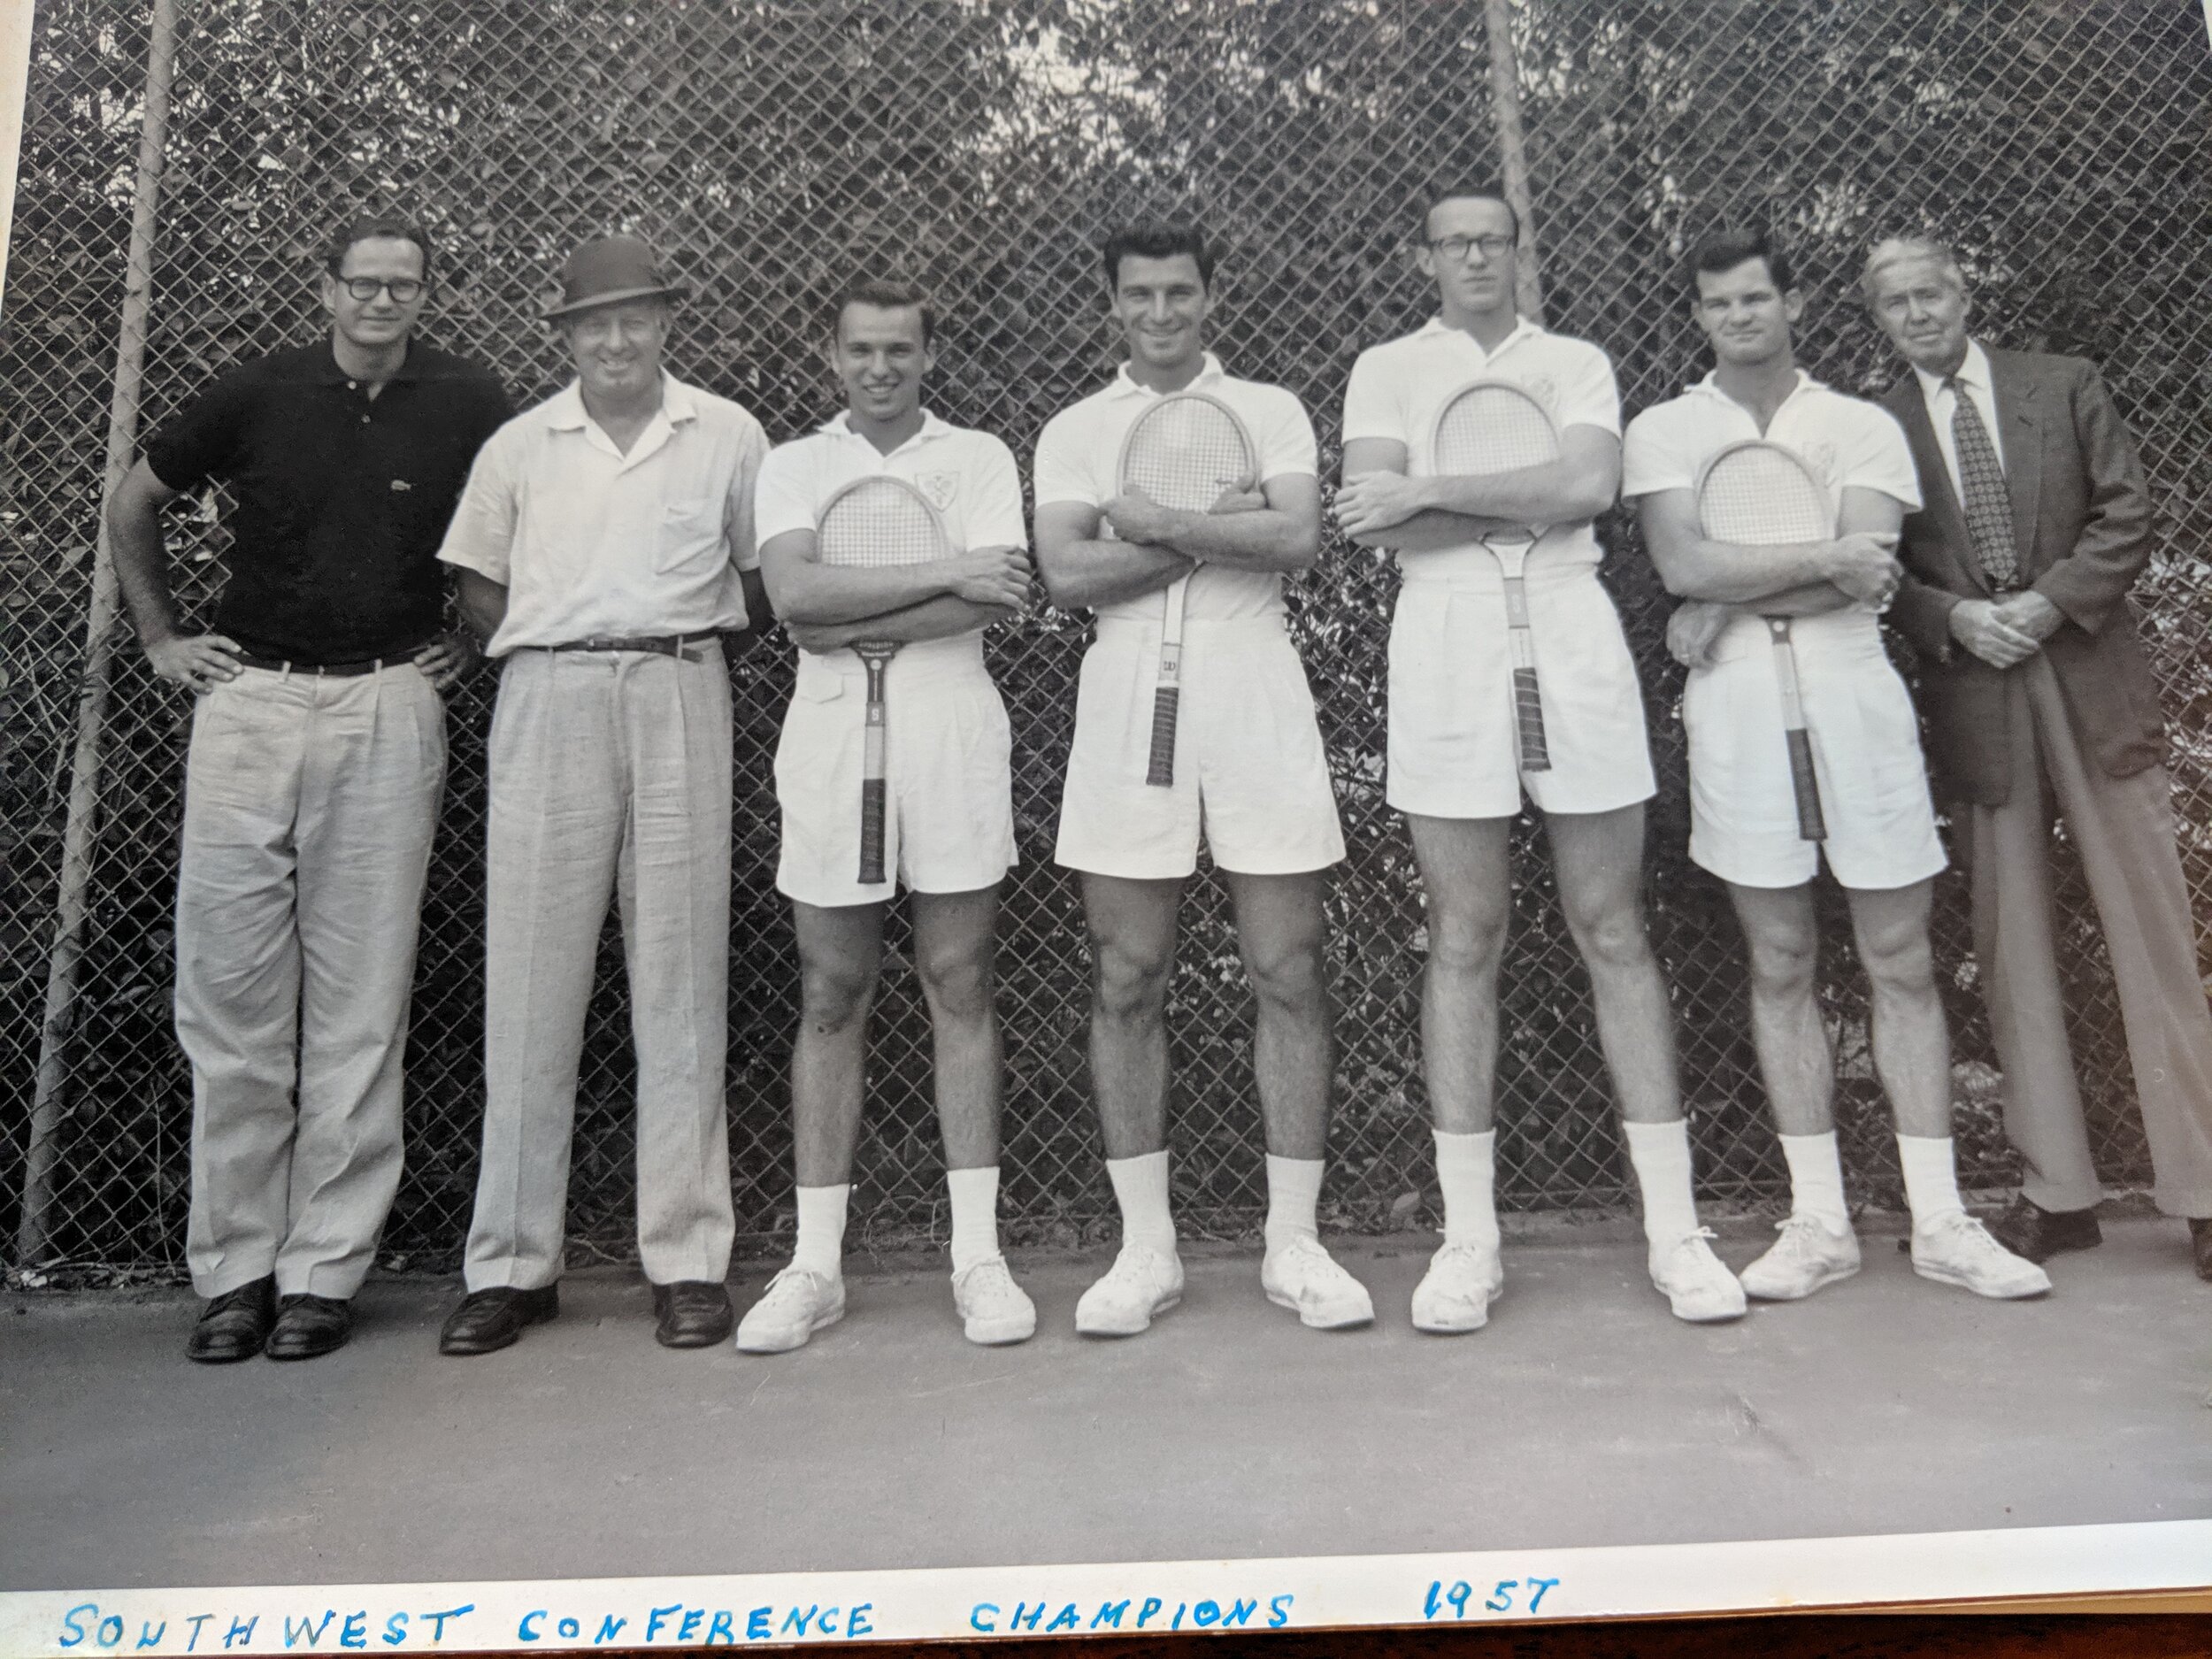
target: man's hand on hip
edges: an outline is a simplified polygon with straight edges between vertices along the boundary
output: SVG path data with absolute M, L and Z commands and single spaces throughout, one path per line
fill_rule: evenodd
M 418 653 L 413 659 L 417 667 L 429 679 L 434 688 L 442 695 L 473 671 L 481 659 L 474 637 L 464 629 L 444 634 Z
M 1953 608 L 1949 616 L 1949 628 L 1953 638 L 1974 657 L 2001 670 L 2013 667 L 2039 649 L 2039 641 L 2012 624 L 2005 616 L 2001 606 L 1991 601 L 1964 600 Z
M 197 694 L 234 679 L 242 669 L 236 656 L 243 649 L 235 641 L 218 634 L 188 636 L 178 635 L 144 644 L 145 654 L 157 676 Z

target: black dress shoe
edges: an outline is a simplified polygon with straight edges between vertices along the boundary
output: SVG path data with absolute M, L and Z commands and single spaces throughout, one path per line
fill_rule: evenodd
M 551 1320 L 558 1313 L 557 1285 L 533 1289 L 494 1288 L 469 1294 L 444 1323 L 439 1344 L 441 1354 L 464 1356 L 488 1353 L 513 1345 L 526 1326 Z
M 2212 1218 L 2192 1218 L 2189 1223 L 2191 1232 L 2194 1271 L 2200 1279 L 2212 1281 Z
M 733 1311 L 726 1284 L 708 1281 L 679 1281 L 652 1286 L 657 1321 L 656 1340 L 665 1348 L 682 1348 L 709 1347 L 730 1339 L 734 1326 Z
M 307 1359 L 325 1355 L 343 1346 L 351 1333 L 352 1317 L 349 1301 L 303 1293 L 281 1297 L 278 1302 L 275 1323 L 263 1349 L 269 1359 L 280 1361 Z
M 233 1363 L 253 1357 L 262 1351 L 275 1317 L 275 1280 L 271 1275 L 211 1299 L 188 1338 L 187 1351 L 189 1359 L 204 1363 Z
M 1987 1229 L 2008 1250 L 2031 1262 L 2040 1263 L 2059 1252 L 2095 1248 L 2101 1242 L 2101 1230 L 2092 1209 L 2058 1212 L 2045 1210 L 2021 1194 Z

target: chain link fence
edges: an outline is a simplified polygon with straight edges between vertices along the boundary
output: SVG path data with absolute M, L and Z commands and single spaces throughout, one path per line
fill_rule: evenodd
M 933 406 L 1028 451 L 1046 419 L 1110 373 L 1116 357 L 1094 250 L 1109 227 L 1140 210 L 1194 213 L 1222 242 L 1218 350 L 1235 373 L 1289 385 L 1313 412 L 1333 472 L 1344 380 L 1359 349 L 1419 325 L 1432 303 L 1410 254 L 1426 188 L 1501 172 L 1485 8 L 1377 0 L 766 4 L 764 0 L 180 0 L 167 128 L 141 179 L 156 14 L 173 1 L 42 0 L 0 365 L 4 887 L 0 886 L 0 1213 L 21 1266 L 156 1273 L 179 1269 L 188 1182 L 189 1086 L 170 1026 L 174 856 L 188 706 L 99 616 L 96 553 L 106 434 L 150 432 L 229 364 L 322 331 L 313 286 L 319 239 L 356 207 L 397 205 L 422 215 L 442 246 L 430 338 L 495 366 L 520 405 L 556 390 L 565 370 L 536 311 L 559 259 L 582 236 L 620 227 L 647 235 L 694 285 L 671 366 L 755 410 L 778 440 L 810 430 L 837 402 L 816 349 L 826 297 L 857 270 L 918 277 L 948 312 Z M 2172 764 L 2192 891 L 2211 890 L 2212 263 L 2205 243 L 2208 71 L 2200 21 L 2185 6 L 1863 0 L 1525 0 L 1496 10 L 1503 86 L 1517 91 L 1548 321 L 1610 352 L 1632 414 L 1703 373 L 1677 264 L 1686 240 L 1722 220 L 1770 222 L 1794 248 L 1809 301 L 1801 355 L 1827 381 L 1872 393 L 1894 367 L 1854 296 L 1858 262 L 1878 234 L 1929 228 L 1958 244 L 1988 338 L 2095 357 L 2141 443 L 2159 510 L 2159 552 L 2137 592 L 2176 729 Z M 1423 908 L 1402 826 L 1382 803 L 1384 645 L 1394 575 L 1335 538 L 1291 595 L 1352 845 L 1330 900 L 1340 1059 L 1325 1217 L 1340 1228 L 1406 1225 L 1432 1212 L 1417 1037 Z M 1085 1067 L 1089 965 L 1075 885 L 1049 858 L 1085 620 L 1041 608 L 989 642 L 1013 720 L 1020 868 L 1009 884 L 1000 962 L 1009 1075 L 1003 1205 L 1017 1240 L 1078 1242 L 1110 1213 Z M 1749 1044 L 1742 950 L 1723 889 L 1689 864 L 1679 675 L 1660 644 L 1666 605 L 1622 513 L 1600 527 L 1646 683 L 1663 790 L 1650 815 L 1650 923 L 1673 989 L 1704 1194 L 1758 1202 L 1785 1185 Z M 384 1240 L 387 1266 L 449 1266 L 467 1225 L 481 1110 L 481 882 L 488 675 L 451 700 L 451 779 L 426 901 L 409 1059 L 408 1173 Z M 1628 1197 L 1586 979 L 1556 908 L 1540 832 L 1522 826 L 1501 1057 L 1501 1197 L 1518 1210 L 1617 1207 Z M 769 768 L 792 656 L 780 641 L 740 666 L 729 1108 L 739 1226 L 757 1247 L 790 1226 L 787 1067 L 797 985 L 787 906 L 772 891 L 776 821 Z M 1263 1180 L 1245 982 L 1221 885 L 1204 873 L 1189 892 L 1172 1018 L 1176 1202 L 1188 1227 L 1232 1233 L 1257 1220 Z M 943 1223 L 925 1010 L 895 924 L 876 1032 L 855 1208 L 863 1240 L 937 1235 Z M 569 1222 L 580 1250 L 631 1252 L 633 1074 L 616 938 L 608 933 L 586 1049 Z M 2147 1174 L 2116 1010 L 2086 893 L 2070 870 L 2062 883 L 2072 1024 L 2107 1180 Z M 1822 995 L 1839 1047 L 1839 1116 L 1858 1195 L 1893 1204 L 1901 1190 L 1842 913 L 1831 908 Z M 1938 944 L 1955 1033 L 1961 1164 L 1970 1185 L 2009 1179 L 1958 879 L 1944 881 Z M 181 512 L 171 537 L 186 619 L 203 616 L 224 570 L 222 503 Z M 130 380 L 126 283 L 134 216 L 155 175 L 142 386 Z

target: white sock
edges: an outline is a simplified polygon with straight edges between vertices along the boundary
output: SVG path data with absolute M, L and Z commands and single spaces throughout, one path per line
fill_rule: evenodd
M 1691 1156 L 1686 1119 L 1664 1123 L 1622 1123 L 1641 1197 L 1643 1227 L 1653 1252 L 1669 1248 L 1700 1228 L 1693 1193 Z
M 995 1206 L 1000 1180 L 1000 1169 L 995 1165 L 981 1168 L 950 1170 L 946 1173 L 951 1209 L 950 1260 L 955 1275 L 1001 1254 L 996 1225 Z
M 841 1277 L 842 1240 L 846 1225 L 849 1184 L 814 1187 L 800 1187 L 796 1189 L 797 1237 L 792 1264 L 833 1279 Z
M 1852 1231 L 1843 1186 L 1837 1138 L 1833 1130 L 1819 1134 L 1779 1135 L 1790 1177 L 1793 1215 L 1811 1216 L 1820 1220 L 1832 1233 L 1840 1234 Z
M 1916 1231 L 1963 1207 L 1956 1184 L 1952 1138 L 1916 1137 L 1901 1133 L 1896 1136 L 1909 1208 Z
M 1169 1200 L 1168 1152 L 1164 1148 L 1153 1154 L 1105 1162 L 1121 1217 L 1123 1247 L 1141 1246 L 1171 1255 L 1175 1252 L 1176 1241 Z
M 1325 1161 L 1296 1159 L 1269 1154 L 1265 1157 L 1268 1209 L 1263 1233 L 1270 1251 L 1297 1237 L 1317 1238 L 1317 1203 Z
M 1445 1210 L 1443 1235 L 1447 1244 L 1469 1243 L 1495 1251 L 1500 1246 L 1501 1235 L 1494 1203 L 1495 1130 L 1476 1133 L 1456 1133 L 1433 1130 L 1436 1169 Z

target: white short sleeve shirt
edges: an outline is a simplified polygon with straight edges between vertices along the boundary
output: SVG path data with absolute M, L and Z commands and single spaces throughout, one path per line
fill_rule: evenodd
M 1694 488 L 1703 464 L 1729 443 L 1763 437 L 1792 449 L 1807 461 L 1830 493 L 1832 506 L 1839 506 L 1841 491 L 1852 488 L 1874 488 L 1915 511 L 1923 503 L 1919 484 L 1905 434 L 1893 417 L 1878 404 L 1836 392 L 1800 370 L 1797 383 L 1762 434 L 1750 411 L 1721 390 L 1713 374 L 1689 388 L 1680 396 L 1644 411 L 1631 422 L 1624 438 L 1623 495 L 1629 500 L 1669 490 Z
M 1028 546 L 1017 466 L 1009 447 L 991 434 L 950 425 L 925 410 L 919 431 L 887 455 L 851 427 L 849 413 L 841 412 L 808 435 L 774 448 L 761 468 L 756 489 L 757 534 L 763 543 L 780 534 L 815 528 L 828 502 L 845 486 L 868 476 L 886 473 L 912 485 L 938 510 L 953 548 L 965 552 L 990 547 Z
M 1343 437 L 1347 443 L 1361 439 L 1392 440 L 1406 446 L 1409 475 L 1422 476 L 1428 436 L 1436 417 L 1450 396 L 1477 377 L 1508 380 L 1531 394 L 1546 408 L 1560 432 L 1584 425 L 1618 437 L 1621 428 L 1619 394 L 1611 365 L 1602 350 L 1588 342 L 1550 333 L 1525 318 L 1494 350 L 1486 351 L 1469 333 L 1446 324 L 1440 315 L 1415 333 L 1369 348 L 1356 360 L 1346 393 Z M 1531 564 L 1597 566 L 1604 555 L 1587 524 L 1551 528 L 1530 550 Z M 1410 555 L 1407 558 L 1429 574 L 1472 559 L 1486 572 L 1495 563 L 1478 541 Z
M 489 656 L 590 638 L 705 634 L 749 626 L 741 573 L 757 567 L 753 485 L 769 448 L 759 421 L 736 403 L 664 375 L 662 406 L 625 456 L 588 414 L 576 383 L 504 424 L 480 450 L 441 549 L 442 561 L 476 572 L 508 588 L 507 614 L 488 647 Z
M 1038 505 L 1068 502 L 1097 508 L 1120 492 L 1117 470 L 1123 441 L 1142 410 L 1163 396 L 1134 381 L 1125 365 L 1108 385 L 1053 417 L 1039 438 L 1033 462 L 1033 484 Z M 1261 482 L 1290 475 L 1317 476 L 1317 445 L 1310 418 L 1294 394 L 1281 387 L 1228 376 L 1210 352 L 1199 376 L 1186 388 L 1218 398 L 1243 421 L 1257 452 Z M 1201 564 L 1190 577 L 1186 595 L 1186 617 L 1199 621 L 1231 620 L 1284 612 L 1280 575 Z M 1097 607 L 1098 618 L 1160 621 L 1164 616 L 1164 590 Z

